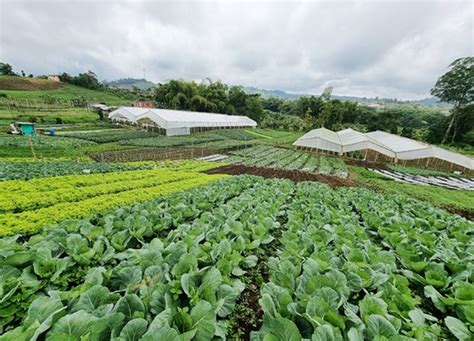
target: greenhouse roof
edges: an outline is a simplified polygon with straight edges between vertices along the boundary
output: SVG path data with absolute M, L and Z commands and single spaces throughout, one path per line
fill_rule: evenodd
M 337 132 L 332 131 L 325 128 L 320 128 L 312 130 L 295 141 L 294 145 L 337 152 L 340 154 L 353 151 L 369 149 L 373 150 L 395 159 L 406 160 L 413 160 L 432 157 L 446 161 L 470 169 L 474 169 L 474 160 L 467 156 L 411 139 L 381 131 L 377 131 L 366 133 L 362 133 L 351 129 L 347 129 Z
M 151 109 L 128 107 L 122 107 L 110 113 L 109 117 L 114 118 L 124 118 L 132 122 L 135 122 L 141 119 L 147 118 L 153 121 L 163 128 L 165 129 L 183 127 L 223 127 L 246 126 L 257 126 L 256 122 L 246 116 L 229 115 L 213 113 L 208 113 L 176 110 L 164 109 Z

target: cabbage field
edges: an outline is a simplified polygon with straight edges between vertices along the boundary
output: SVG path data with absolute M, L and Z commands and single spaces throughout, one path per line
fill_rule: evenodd
M 230 152 L 230 157 L 225 159 L 225 161 L 231 163 L 248 165 L 262 167 L 268 167 L 278 169 L 297 170 L 328 175 L 332 175 L 344 178 L 348 176 L 348 172 L 343 160 L 339 158 L 312 155 L 306 152 L 300 152 L 289 149 L 279 148 L 268 145 L 258 145 L 247 148 Z
M 197 172 L 212 166 L 172 163 L 149 169 L 2 182 L 0 260 L 0 340 L 249 340 L 261 341 L 286 340 L 472 340 L 474 332 L 474 224 L 461 217 L 401 195 L 385 195 L 361 188 L 349 187 L 333 188 L 318 182 L 299 182 L 250 176 L 207 175 Z M 149 162 L 128 165 L 150 167 Z M 31 182 L 37 182 L 37 192 L 31 190 Z

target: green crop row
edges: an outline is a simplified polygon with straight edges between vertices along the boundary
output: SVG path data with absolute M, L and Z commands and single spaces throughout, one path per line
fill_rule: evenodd
M 148 132 L 132 130 L 120 129 L 106 129 L 108 130 L 96 131 L 75 131 L 65 132 L 61 135 L 72 139 L 79 139 L 88 141 L 92 141 L 98 143 L 104 143 L 113 142 L 121 140 L 127 140 L 147 138 L 158 138 L 162 136 L 157 133 Z
M 135 167 L 159 168 L 170 169 L 168 170 L 185 171 L 200 172 L 226 165 L 228 164 L 224 162 L 217 162 L 201 161 L 190 159 L 186 159 L 182 160 L 175 160 L 153 161 L 146 161 L 128 162 L 123 164 Z
M 56 223 L 66 219 L 87 217 L 98 213 L 104 210 L 130 204 L 137 202 L 149 200 L 157 196 L 164 195 L 213 181 L 220 178 L 225 177 L 220 175 L 214 176 L 195 173 L 182 173 L 174 171 L 160 171 L 161 173 L 155 182 L 147 182 L 147 178 L 129 185 L 120 186 L 121 191 L 117 192 L 109 192 L 107 185 L 91 187 L 90 197 L 85 197 L 75 196 L 74 192 L 81 194 L 85 191 L 74 191 L 68 199 L 71 202 L 45 199 L 44 205 L 52 205 L 32 210 L 19 213 L 5 213 L 0 215 L 0 235 L 9 235 L 17 233 L 23 233 L 30 234 L 36 232 L 44 226 Z M 30 205 L 35 205 L 34 200 Z M 26 208 L 29 204 L 25 203 Z
M 61 161 L 55 162 L 50 161 L 40 162 L 9 162 L 1 160 L 0 163 L 0 180 L 27 180 L 35 178 L 39 178 L 76 174 L 92 173 L 92 174 L 118 171 L 135 170 L 149 168 L 145 166 L 136 166 L 106 163 L 84 162 Z
M 258 145 L 253 147 L 232 152 L 230 158 L 226 159 L 226 162 L 265 167 L 294 170 L 299 170 L 342 177 L 348 177 L 348 172 L 343 161 L 340 159 L 321 156 L 314 156 L 309 154 L 288 149 L 278 148 L 266 145 Z
M 124 139 L 117 143 L 124 145 L 129 145 L 147 147 L 166 147 L 185 146 L 192 147 L 192 145 L 197 145 L 211 142 L 216 141 L 225 140 L 225 137 L 215 133 L 204 133 L 200 134 L 195 134 L 183 136 L 178 136 L 168 137 L 164 136 L 144 138 Z
M 47 147 L 70 148 L 81 146 L 94 145 L 95 143 L 90 141 L 86 141 L 81 139 L 59 137 L 57 136 L 43 136 L 39 135 L 37 136 L 31 137 L 33 147 Z M 30 145 L 29 137 L 25 136 L 0 136 L 0 147 L 29 147 Z
M 111 177 L 104 177 L 105 183 L 101 184 L 79 186 L 70 188 L 67 187 L 45 192 L 45 191 L 30 192 L 26 193 L 20 192 L 7 193 L 0 198 L 0 213 L 12 212 L 19 213 L 26 211 L 36 210 L 61 203 L 71 203 L 102 195 L 118 193 L 138 188 L 143 188 L 154 187 L 167 182 L 174 181 L 178 181 L 190 178 L 190 174 L 183 172 L 171 172 L 167 170 L 150 170 L 152 171 L 137 172 L 137 178 L 122 179 L 120 173 L 109 173 Z M 198 174 L 192 174 L 194 178 Z

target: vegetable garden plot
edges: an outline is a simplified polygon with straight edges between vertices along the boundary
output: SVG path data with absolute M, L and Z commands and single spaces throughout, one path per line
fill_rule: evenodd
M 404 197 L 387 198 L 369 191 L 344 188 L 332 193 L 319 184 L 301 183 L 289 211 L 288 227 L 281 237 L 282 248 L 278 256 L 269 260 L 270 282 L 263 285 L 260 303 L 265 313 L 262 328 L 253 336 L 257 341 L 269 338 L 299 340 L 306 337 L 315 340 L 341 340 L 348 337 L 352 340 L 374 339 L 435 340 L 455 337 L 465 340 L 472 339 L 472 313 L 474 308 L 472 276 L 472 236 L 474 225 L 466 220 Z M 438 238 L 432 232 L 447 229 L 448 234 Z M 423 229 L 431 224 L 436 227 L 428 231 Z M 437 249 L 433 244 L 438 242 L 443 245 Z M 387 233 L 393 239 L 384 239 Z M 414 225 L 420 226 L 412 232 Z
M 107 163 L 85 162 L 74 162 L 70 161 L 52 162 L 6 162 L 0 161 L 0 180 L 11 180 L 15 179 L 20 180 L 26 180 L 34 178 L 38 178 L 58 176 L 73 174 L 96 173 L 103 173 L 117 171 L 135 170 L 147 168 L 142 166 L 133 166 Z
M 95 214 L 103 210 L 153 198 L 159 195 L 164 195 L 216 180 L 223 176 L 211 176 L 195 172 L 164 170 L 148 170 L 89 175 L 70 176 L 36 179 L 29 181 L 7 181 L 2 184 L 0 204 L 0 235 L 8 235 L 16 233 L 33 233 L 46 225 L 52 224 L 70 218 L 81 218 Z
M 66 132 L 61 135 L 70 138 L 80 139 L 84 140 L 91 141 L 98 143 L 105 143 L 118 141 L 123 140 L 127 140 L 143 138 L 155 137 L 157 138 L 162 136 L 156 133 L 132 130 L 118 129 L 116 130 L 90 131 L 85 132 L 77 131 Z
M 236 140 L 253 140 L 258 138 L 259 136 L 251 133 L 253 132 L 239 129 L 231 129 L 229 130 L 221 130 L 216 131 L 216 133 L 225 137 L 228 138 Z
M 8 316 L 0 316 L 6 339 L 25 338 L 109 340 L 113 338 L 143 340 L 197 340 L 246 338 L 251 331 L 254 340 L 325 340 L 362 339 L 425 340 L 472 337 L 472 242 L 473 224 L 457 216 L 404 197 L 379 195 L 367 190 L 350 188 L 332 189 L 325 185 L 307 182 L 295 183 L 285 180 L 265 180 L 259 177 L 228 177 L 218 182 L 160 199 L 115 210 L 91 220 L 70 220 L 33 237 L 24 244 L 14 237 L 0 239 L 0 267 L 3 292 L 7 293 L 0 302 L 0 310 L 9 312 Z M 244 299 L 249 291 L 258 293 L 259 307 L 246 305 L 250 302 Z M 242 318 L 256 317 L 241 329 Z M 450 272 L 448 276 L 440 275 L 441 267 Z M 258 318 L 260 309 L 264 312 L 263 320 Z
M 348 172 L 342 159 L 323 157 L 325 156 L 314 156 L 307 153 L 264 145 L 258 145 L 258 146 L 231 152 L 229 157 L 226 162 L 253 166 L 268 167 L 280 169 L 299 170 L 327 175 L 333 175 L 346 178 L 348 176 Z
M 209 133 L 205 134 L 199 134 L 183 136 L 174 136 L 172 137 L 160 136 L 145 138 L 123 139 L 125 140 L 118 141 L 118 143 L 124 145 L 128 145 L 148 147 L 167 147 L 184 146 L 182 145 L 191 146 L 197 143 L 197 145 L 216 141 L 225 140 L 226 137 L 213 133 Z
M 95 145 L 95 142 L 82 140 L 82 139 L 59 137 L 43 136 L 39 135 L 31 138 L 34 147 L 50 147 L 67 148 L 71 148 L 79 146 L 86 146 Z M 0 136 L 0 147 L 5 146 L 26 147 L 30 147 L 29 137 L 23 136 Z

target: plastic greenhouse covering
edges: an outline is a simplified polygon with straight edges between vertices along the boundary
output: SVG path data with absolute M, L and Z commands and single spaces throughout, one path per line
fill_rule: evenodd
M 474 169 L 474 160 L 466 156 L 438 147 L 427 144 L 407 138 L 381 131 L 376 131 L 367 133 L 363 133 L 350 129 L 335 132 L 325 128 L 319 128 L 311 131 L 299 138 L 293 145 L 298 146 L 319 149 L 336 152 L 341 154 L 354 151 L 367 149 L 376 151 L 396 160 L 413 160 L 425 158 L 437 158 L 470 169 Z
M 253 120 L 245 116 L 227 115 L 223 114 L 196 112 L 175 110 L 163 109 L 151 109 L 128 107 L 122 107 L 109 114 L 109 118 L 119 120 L 126 120 L 133 123 L 146 118 L 152 121 L 160 127 L 167 130 L 167 135 L 178 135 L 189 134 L 189 128 L 202 127 L 202 128 L 241 127 L 254 127 L 258 124 Z

